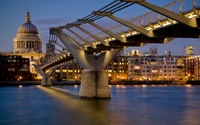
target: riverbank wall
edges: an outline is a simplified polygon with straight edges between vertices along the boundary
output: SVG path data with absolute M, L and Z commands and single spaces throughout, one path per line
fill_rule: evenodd
M 200 81 L 140 81 L 126 80 L 122 80 L 120 81 L 115 81 L 109 82 L 109 85 L 183 85 L 187 84 L 194 85 L 200 85 Z M 0 86 L 19 85 L 40 85 L 41 83 L 41 81 L 0 81 Z M 53 85 L 79 85 L 82 83 L 79 81 L 53 81 Z
M 172 80 L 168 81 L 140 81 L 126 80 L 123 80 L 119 81 L 115 81 L 108 83 L 111 85 L 184 85 L 188 84 L 193 85 L 200 85 L 200 81 L 170 81 Z

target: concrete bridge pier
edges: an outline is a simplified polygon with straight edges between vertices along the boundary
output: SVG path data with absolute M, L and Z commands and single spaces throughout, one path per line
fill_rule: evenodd
M 41 85 L 44 86 L 48 86 L 52 85 L 52 81 L 49 76 L 42 76 L 42 78 Z
M 82 98 L 86 98 L 97 99 L 95 98 L 102 99 L 108 99 L 112 96 L 110 96 L 110 91 L 108 83 L 108 78 L 106 73 L 105 70 L 98 71 L 82 70 L 81 75 L 82 73 L 81 84 L 81 85 L 79 93 L 79 97 Z
M 41 85 L 44 86 L 49 86 L 53 84 L 52 79 L 51 81 L 50 77 L 56 68 L 57 67 L 53 67 L 50 69 L 45 73 L 42 69 L 40 69 L 42 68 L 37 65 L 33 64 L 33 65 L 38 72 L 39 72 L 42 77 Z

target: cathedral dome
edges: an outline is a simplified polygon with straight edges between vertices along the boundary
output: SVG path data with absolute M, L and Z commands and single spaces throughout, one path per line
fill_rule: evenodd
M 14 39 L 14 43 L 13 48 L 14 46 L 14 52 L 18 52 L 22 53 L 27 52 L 42 52 L 42 41 L 39 34 L 37 27 L 31 23 L 30 16 L 30 14 L 28 10 L 26 14 L 26 19 L 24 24 L 23 24 L 19 27 L 15 38 Z
M 26 20 L 26 22 L 19 27 L 17 33 L 18 34 L 24 33 L 35 34 L 39 34 L 38 31 L 38 30 L 35 25 L 32 24 L 30 20 L 30 15 L 29 11 L 27 11 Z
M 21 25 L 18 29 L 17 35 L 18 34 L 25 33 L 36 34 L 40 34 L 38 32 L 38 28 L 37 30 L 36 26 L 32 25 L 34 24 L 29 23 L 25 23 Z

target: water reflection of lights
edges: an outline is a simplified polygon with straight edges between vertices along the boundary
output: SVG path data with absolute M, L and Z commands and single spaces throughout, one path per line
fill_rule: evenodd
M 78 88 L 78 85 L 74 85 L 74 88 Z
M 109 124 L 109 118 L 105 113 L 107 106 L 108 101 L 107 100 L 101 101 L 102 100 L 98 101 L 89 100 L 91 101 L 85 100 L 80 100 L 76 98 L 72 98 L 71 96 L 58 91 L 54 90 L 50 88 L 41 86 L 37 86 L 37 88 L 41 90 L 57 100 L 59 101 L 57 102 L 61 104 L 65 107 L 61 107 L 64 109 L 66 108 L 71 111 L 72 116 L 77 115 L 75 116 L 79 117 L 79 121 L 82 121 L 84 125 L 85 124 L 94 123 L 99 124 Z M 104 121 L 101 120 L 104 119 Z M 100 108 L 101 110 L 98 109 Z M 85 108 L 82 108 L 83 107 Z M 88 122 L 89 120 L 89 123 Z
M 134 85 L 134 87 L 138 87 L 138 85 Z
M 184 85 L 187 87 L 191 87 L 193 85 L 187 84 L 189 85 Z
M 148 85 L 142 85 L 142 87 L 146 87 Z
M 121 88 L 126 88 L 126 86 L 125 85 L 121 85 Z
M 126 88 L 126 86 L 124 85 L 116 85 L 116 87 L 117 89 L 122 88 Z
M 20 85 L 17 87 L 22 88 L 23 88 L 23 85 Z
M 109 85 L 109 88 L 113 87 L 111 86 L 113 85 Z

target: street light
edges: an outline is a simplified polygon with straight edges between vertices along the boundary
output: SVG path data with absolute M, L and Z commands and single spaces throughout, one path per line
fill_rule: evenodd
M 22 76 L 19 77 L 20 81 L 22 80 Z
M 108 79 L 110 83 L 111 79 L 111 74 L 110 73 L 108 75 L 109 79 Z
M 21 84 L 22 82 L 22 78 L 24 77 L 20 76 L 19 75 L 19 80 Z

